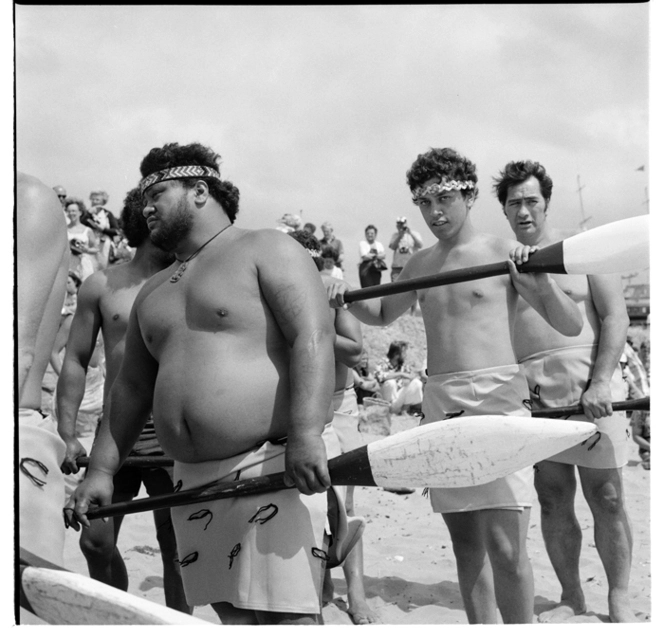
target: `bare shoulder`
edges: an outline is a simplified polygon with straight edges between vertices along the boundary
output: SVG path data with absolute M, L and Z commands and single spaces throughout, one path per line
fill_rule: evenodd
M 429 274 L 429 266 L 433 257 L 437 250 L 437 244 L 434 244 L 433 246 L 419 250 L 412 255 L 406 264 L 400 276 L 400 279 L 411 279 Z
M 502 259 L 508 259 L 509 251 L 520 245 L 516 239 L 510 238 L 504 238 L 499 236 L 482 233 L 477 235 L 477 247 L 487 251 L 487 253 L 492 253 Z
M 58 228 L 65 229 L 66 225 L 61 205 L 54 191 L 35 177 L 22 173 L 17 173 L 17 221 L 19 231 L 36 232 L 47 234 Z

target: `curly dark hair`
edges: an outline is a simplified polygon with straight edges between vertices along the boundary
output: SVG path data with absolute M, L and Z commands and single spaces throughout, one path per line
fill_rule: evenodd
M 145 177 L 157 171 L 178 166 L 206 166 L 219 171 L 219 164 L 220 156 L 211 149 L 199 143 L 180 145 L 176 143 L 169 143 L 160 148 L 156 147 L 149 152 L 142 161 L 140 167 L 141 176 Z M 192 189 L 198 180 L 206 181 L 211 197 L 221 205 L 233 224 L 239 210 L 239 190 L 231 182 L 218 179 L 214 177 L 193 177 L 179 180 L 185 188 Z
M 296 230 L 288 233 L 288 235 L 294 239 L 304 247 L 305 249 L 315 251 L 321 251 L 320 241 L 315 236 L 304 230 Z M 323 270 L 323 258 L 320 256 L 316 257 L 312 255 L 312 257 L 319 271 Z
M 127 193 L 123 203 L 123 207 L 120 214 L 120 226 L 128 242 L 129 246 L 136 247 L 140 246 L 149 236 L 149 231 L 146 220 L 143 215 L 143 210 L 144 206 L 140 188 L 136 187 Z
M 493 190 L 502 206 L 505 205 L 509 189 L 526 181 L 531 177 L 535 177 L 539 181 L 541 193 L 546 202 L 550 201 L 552 193 L 553 183 L 544 166 L 537 162 L 530 160 L 509 162 L 496 178 L 493 178 L 494 183 Z
M 431 148 L 428 152 L 419 155 L 406 174 L 408 186 L 411 191 L 433 178 L 439 179 L 443 177 L 453 180 L 464 181 L 470 180 L 477 183 L 476 165 L 455 150 L 450 148 Z M 464 197 L 474 194 L 476 197 L 479 191 L 476 186 L 474 188 L 460 189 Z

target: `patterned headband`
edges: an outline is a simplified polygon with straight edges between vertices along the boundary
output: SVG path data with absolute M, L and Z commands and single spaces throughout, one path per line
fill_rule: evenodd
M 441 183 L 428 186 L 422 186 L 415 188 L 412 192 L 413 199 L 417 199 L 424 196 L 431 195 L 436 195 L 443 191 L 460 190 L 467 189 L 475 187 L 475 182 L 471 180 L 465 181 L 446 180 L 443 177 Z
M 312 257 L 313 258 L 321 257 L 322 254 L 320 250 L 317 250 L 309 248 L 307 250 Z
M 164 169 L 153 173 L 147 176 L 140 181 L 139 186 L 142 194 L 151 186 L 156 183 L 168 180 L 177 179 L 184 179 L 192 177 L 213 177 L 220 179 L 220 173 L 212 168 L 205 166 L 194 165 L 192 166 L 180 166 Z

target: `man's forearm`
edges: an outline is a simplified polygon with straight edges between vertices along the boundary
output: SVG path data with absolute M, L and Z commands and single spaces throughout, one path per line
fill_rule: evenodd
M 611 379 L 619 363 L 625 345 L 629 323 L 627 316 L 620 313 L 616 313 L 618 314 L 605 316 L 601 321 L 600 335 L 596 359 L 594 363 L 592 377 L 592 382 L 599 382 L 608 383 Z
M 334 333 L 318 331 L 305 339 L 297 337 L 291 352 L 290 372 L 291 394 L 291 414 L 289 435 L 300 436 L 298 435 L 321 434 L 334 391 Z
M 550 325 L 560 333 L 567 336 L 577 336 L 581 331 L 583 327 L 583 318 L 575 302 L 559 288 L 555 282 L 551 281 L 550 285 L 548 286 L 540 297 L 544 306 Z
M 131 388 L 123 386 L 122 382 L 116 379 L 110 394 L 102 419 L 101 425 L 93 446 L 90 466 L 110 474 L 114 474 L 128 455 L 139 436 L 149 416 L 152 404 L 152 392 L 147 396 Z
M 58 432 L 64 441 L 76 437 L 76 422 L 79 409 L 84 396 L 86 379 L 86 369 L 81 365 L 65 359 L 57 385 Z

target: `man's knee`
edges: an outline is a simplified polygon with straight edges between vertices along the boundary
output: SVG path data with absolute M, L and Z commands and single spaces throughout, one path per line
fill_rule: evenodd
M 591 509 L 613 516 L 620 515 L 624 509 L 622 490 L 622 486 L 614 481 L 609 481 L 587 486 L 584 490 L 584 494 Z
M 79 542 L 79 546 L 86 559 L 93 560 L 101 560 L 110 561 L 115 550 L 115 540 L 111 522 L 107 522 L 97 521 L 92 523 L 92 527 L 84 530 L 81 534 Z M 110 528 L 106 529 L 101 526 Z
M 539 502 L 541 506 L 542 515 L 546 516 L 570 509 L 573 513 L 576 488 L 576 481 L 572 470 L 571 476 L 568 467 L 559 471 L 551 471 L 551 467 L 541 465 L 535 468 L 535 486 Z

